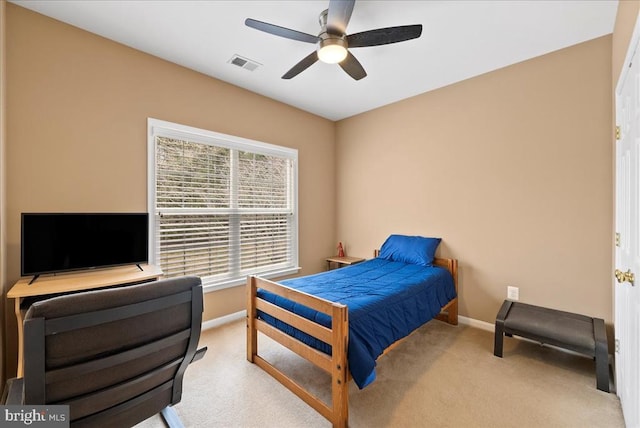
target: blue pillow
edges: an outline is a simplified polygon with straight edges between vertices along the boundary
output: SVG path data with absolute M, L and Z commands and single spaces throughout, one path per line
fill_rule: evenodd
M 394 235 L 390 235 L 384 243 L 379 253 L 379 257 L 387 260 L 426 266 L 431 266 L 434 259 L 436 250 L 442 238 L 429 238 L 417 236 Z

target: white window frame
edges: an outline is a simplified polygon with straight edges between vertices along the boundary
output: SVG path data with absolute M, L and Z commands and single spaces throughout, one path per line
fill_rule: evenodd
M 294 149 L 193 127 L 152 118 L 148 118 L 147 181 L 148 185 L 149 241 L 149 258 L 151 263 L 159 266 L 156 239 L 157 216 L 156 201 L 156 137 L 165 137 L 185 140 L 254 153 L 289 158 L 293 163 L 292 172 L 293 212 L 294 218 L 292 223 L 291 242 L 292 266 L 284 269 L 274 270 L 259 269 L 248 274 L 255 274 L 265 278 L 274 278 L 297 273 L 300 269 L 299 265 L 298 230 L 298 151 Z M 246 277 L 212 282 L 208 282 L 203 278 L 203 287 L 205 292 L 213 291 L 246 284 Z

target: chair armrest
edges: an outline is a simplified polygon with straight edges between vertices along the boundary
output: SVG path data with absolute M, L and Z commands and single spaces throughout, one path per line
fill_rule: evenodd
M 192 363 L 202 359 L 208 348 L 207 347 L 203 347 L 203 348 L 198 349 L 195 353 L 190 363 Z
M 7 381 L 2 395 L 2 399 L 1 404 L 6 405 L 22 405 L 24 401 L 24 378 L 12 378 Z

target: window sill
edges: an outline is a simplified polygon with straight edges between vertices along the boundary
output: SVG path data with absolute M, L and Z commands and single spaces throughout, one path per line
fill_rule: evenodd
M 218 291 L 243 285 L 247 283 L 246 276 L 245 278 L 209 283 L 211 284 L 203 284 L 203 292 L 206 293 Z M 301 269 L 301 267 L 294 267 L 290 268 L 276 271 L 272 271 L 260 274 L 258 275 L 262 278 L 271 279 L 291 275 L 297 274 Z

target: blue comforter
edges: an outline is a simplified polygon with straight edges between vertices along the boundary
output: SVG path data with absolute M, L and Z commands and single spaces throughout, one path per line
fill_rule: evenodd
M 349 320 L 348 365 L 353 378 L 359 388 L 363 388 L 374 380 L 376 360 L 388 346 L 407 335 L 437 315 L 443 306 L 456 296 L 452 275 L 445 269 L 438 267 L 428 267 L 376 258 L 362 263 L 313 275 L 282 281 L 282 284 L 325 299 L 347 305 Z M 258 290 L 258 295 L 266 300 L 325 326 L 330 327 L 331 321 L 329 316 L 263 290 Z M 331 354 L 330 345 L 313 338 L 283 322 L 260 312 L 262 319 L 302 341 L 326 353 Z

